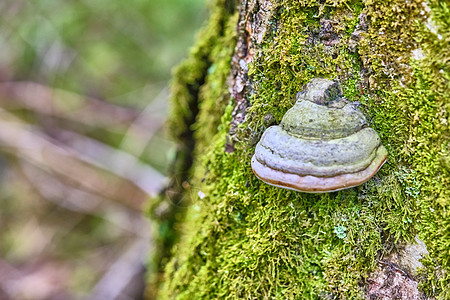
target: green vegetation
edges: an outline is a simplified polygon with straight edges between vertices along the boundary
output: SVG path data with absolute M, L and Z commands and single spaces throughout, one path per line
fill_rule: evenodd
M 2 46 L 5 61 L 0 61 L 2 66 L 7 64 L 13 67 L 17 79 L 22 78 L 40 81 L 50 81 L 52 86 L 66 89 L 83 94 L 90 94 L 114 100 L 118 103 L 129 105 L 145 105 L 141 99 L 146 95 L 126 94 L 150 83 L 150 87 L 146 92 L 158 91 L 170 76 L 170 68 L 186 54 L 186 49 L 193 40 L 193 32 L 204 19 L 198 16 L 204 14 L 204 0 L 187 1 L 183 0 L 159 1 L 106 1 L 102 0 L 88 1 L 67 1 L 51 3 L 45 0 L 38 0 L 30 2 L 16 1 L 18 7 L 8 9 L 8 2 L 13 2 L 8 0 L 0 6 L 6 6 L 0 24 L 6 30 L 0 34 L 0 39 L 7 39 L 7 46 Z M 8 32 L 14 32 L 13 36 L 8 36 Z
M 161 292 L 164 297 L 184 299 L 197 298 L 341 298 L 352 299 L 362 297 L 361 282 L 374 270 L 378 258 L 396 246 L 413 241 L 417 235 L 424 240 L 430 253 L 424 260 L 425 267 L 421 272 L 421 288 L 428 295 L 443 298 L 448 296 L 450 261 L 449 201 L 450 197 L 448 112 L 449 108 L 449 8 L 443 3 L 431 0 L 430 7 L 441 38 L 426 27 L 428 15 L 421 1 L 410 1 L 407 5 L 402 1 L 371 1 L 365 4 L 360 1 L 326 1 L 321 5 L 314 1 L 285 1 L 273 9 L 273 22 L 279 27 L 266 36 L 260 47 L 261 53 L 248 68 L 254 89 L 246 121 L 241 124 L 234 153 L 224 152 L 234 102 L 227 103 L 228 93 L 223 80 L 228 74 L 229 55 L 219 56 L 213 66 L 214 80 L 206 80 L 200 90 L 205 92 L 190 96 L 190 101 L 198 101 L 199 116 L 192 127 L 198 129 L 195 162 L 189 189 L 185 191 L 193 201 L 180 228 L 181 238 L 173 250 L 173 256 L 165 271 L 166 281 Z M 259 181 L 251 171 L 250 160 L 254 150 L 254 139 L 265 130 L 264 116 L 271 115 L 277 123 L 293 103 L 296 93 L 313 77 L 339 78 L 344 87 L 344 94 L 349 100 L 361 102 L 363 110 L 380 136 L 389 153 L 388 162 L 372 180 L 357 188 L 319 195 L 298 193 L 269 186 Z M 316 38 L 321 17 L 338 23 L 333 29 L 341 37 L 337 45 L 328 48 L 322 43 L 311 43 L 308 37 Z M 356 54 L 349 51 L 347 45 L 361 12 L 366 14 L 368 30 L 363 34 Z M 233 30 L 217 31 L 219 48 L 233 48 Z M 171 117 L 173 121 L 181 120 L 192 111 L 175 109 Z M 177 90 L 182 89 L 186 82 L 175 80 L 173 104 L 178 105 Z M 426 57 L 414 60 L 411 52 L 420 48 Z M 368 73 L 368 82 L 360 82 L 360 73 Z M 217 1 L 212 11 L 219 11 L 223 1 Z M 211 45 L 210 54 L 217 50 L 216 45 Z M 218 133 L 213 125 L 220 120 Z M 213 13 L 211 24 L 219 17 Z M 201 191 L 205 196 L 197 197 L 197 191 Z
M 1 0 L 0 6 L 0 250 L 2 279 L 0 286 L 0 299 L 54 299 L 121 298 L 138 299 L 142 288 L 140 282 L 144 276 L 141 264 L 146 257 L 145 246 L 150 240 L 148 222 L 142 214 L 142 203 L 162 186 L 174 145 L 167 137 L 164 125 L 167 107 L 167 87 L 171 68 L 185 57 L 194 40 L 195 32 L 206 19 L 205 0 L 71 0 L 59 1 L 37 0 Z M 117 285 L 113 278 L 119 278 L 123 286 Z M 130 260 L 129 250 L 135 251 Z

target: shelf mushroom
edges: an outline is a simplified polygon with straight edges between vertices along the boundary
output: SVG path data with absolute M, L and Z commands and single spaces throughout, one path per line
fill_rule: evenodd
M 360 185 L 374 176 L 384 163 L 387 157 L 387 152 L 375 130 L 369 127 L 365 117 L 355 104 L 347 101 L 343 98 L 340 86 L 338 82 L 322 78 L 314 78 L 307 85 L 303 92 L 298 93 L 295 105 L 287 111 L 279 125 L 269 127 L 264 133 L 257 145 L 251 163 L 252 169 L 257 177 L 268 184 L 283 188 L 304 192 L 313 193 L 332 192 Z

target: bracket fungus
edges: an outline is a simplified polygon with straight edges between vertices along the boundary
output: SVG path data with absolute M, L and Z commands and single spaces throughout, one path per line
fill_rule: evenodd
M 264 133 L 257 145 L 251 163 L 252 169 L 257 177 L 268 184 L 283 188 L 312 193 L 332 192 L 360 185 L 370 179 L 381 168 L 387 157 L 387 152 L 375 130 L 368 126 L 366 119 L 355 103 L 348 102 L 342 96 L 342 92 L 338 82 L 321 78 L 315 78 L 308 83 L 305 90 L 297 94 L 296 102 L 294 106 L 286 112 L 279 126 L 271 126 Z

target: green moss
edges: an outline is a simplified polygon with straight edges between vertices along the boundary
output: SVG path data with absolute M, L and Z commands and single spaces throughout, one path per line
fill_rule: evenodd
M 442 167 L 448 157 L 448 115 L 449 109 L 448 66 L 445 62 L 449 49 L 448 7 L 434 0 L 430 6 L 440 28 L 441 41 L 428 31 L 421 19 L 422 1 L 411 1 L 404 5 L 399 1 L 370 1 L 363 7 L 360 1 L 327 1 L 320 5 L 313 1 L 284 1 L 277 7 L 273 22 L 278 22 L 278 30 L 270 33 L 261 46 L 261 53 L 249 67 L 249 74 L 254 88 L 245 123 L 241 125 L 234 153 L 224 152 L 233 103 L 227 105 L 227 97 L 215 89 L 225 90 L 226 65 L 229 61 L 228 52 L 213 64 L 220 70 L 201 88 L 204 99 L 195 128 L 199 128 L 197 153 L 198 161 L 191 191 L 194 203 L 189 209 L 184 223 L 182 239 L 174 248 L 174 255 L 166 269 L 166 281 L 162 291 L 162 298 L 286 298 L 362 298 L 360 285 L 375 267 L 379 257 L 399 244 L 412 241 L 417 235 L 425 241 L 430 255 L 424 261 L 423 290 L 430 295 L 444 297 L 448 292 L 444 287 L 449 285 L 449 171 Z M 292 105 L 296 94 L 313 77 L 338 78 L 343 84 L 344 95 L 351 100 L 358 100 L 389 152 L 388 162 L 373 179 L 359 187 L 338 192 L 318 195 L 300 193 L 268 186 L 257 179 L 251 171 L 250 160 L 254 150 L 254 143 L 266 127 L 264 116 L 271 115 L 277 123 Z M 320 43 L 311 43 L 309 38 L 317 34 L 319 16 L 333 20 L 348 19 L 336 28 L 341 39 L 335 47 L 327 47 Z M 360 10 L 367 15 L 369 29 L 360 46 L 358 55 L 347 51 L 350 28 L 355 28 Z M 424 51 L 426 57 L 419 61 L 411 61 L 411 51 L 418 47 Z M 372 74 L 368 85 L 360 82 L 360 72 Z M 224 41 L 231 41 L 231 29 Z M 217 113 L 211 121 L 205 116 Z M 201 190 L 202 199 L 195 195 Z M 219 98 L 218 107 L 212 105 Z
M 423 263 L 427 266 L 422 271 L 426 279 L 421 284 L 422 289 L 429 295 L 439 295 L 442 299 L 449 297 L 450 275 L 450 223 L 449 219 L 450 177 L 440 163 L 444 158 L 450 135 L 448 124 L 449 120 L 450 97 L 448 57 L 450 57 L 450 50 L 448 46 L 450 39 L 449 9 L 445 4 L 434 1 L 430 1 L 433 19 L 413 23 L 413 19 L 418 20 L 421 11 L 425 9 L 419 1 L 409 3 L 404 9 L 416 8 L 411 15 L 406 15 L 411 21 L 405 23 L 412 24 L 408 31 L 403 25 L 399 31 L 399 26 L 389 26 L 396 18 L 389 14 L 377 22 L 382 28 L 389 28 L 385 36 L 405 39 L 400 45 L 385 44 L 385 39 L 372 39 L 379 44 L 362 54 L 371 57 L 366 61 L 373 61 L 374 70 L 379 79 L 375 89 L 381 86 L 392 86 L 386 92 L 379 91 L 371 106 L 375 122 L 388 140 L 389 146 L 395 151 L 391 151 L 394 164 L 406 166 L 411 170 L 407 176 L 402 176 L 408 195 L 418 200 L 420 208 L 420 218 L 418 223 L 419 237 L 424 240 L 430 253 Z M 403 72 L 397 69 L 384 69 L 381 73 L 378 67 L 389 66 L 391 62 L 400 60 L 408 64 L 409 68 L 403 68 Z M 409 61 L 413 49 L 421 49 L 426 57 L 417 61 Z M 436 23 L 441 39 L 427 28 L 426 24 Z M 383 11 L 375 13 L 379 19 Z M 376 6 L 376 9 L 385 10 L 390 8 L 383 8 Z M 392 6 L 397 7 L 400 5 L 394 2 Z M 381 52 L 381 45 L 385 48 Z M 400 168 L 398 172 L 405 170 Z
M 214 9 L 209 22 L 199 34 L 199 39 L 195 46 L 191 49 L 189 57 L 174 69 L 171 87 L 171 109 L 169 123 L 171 135 L 178 141 L 182 142 L 186 133 L 191 131 L 190 127 L 195 121 L 199 108 L 199 93 L 200 89 L 205 83 L 205 79 L 212 64 L 211 58 L 212 48 L 217 47 L 219 37 L 222 30 L 224 14 L 222 9 Z
M 227 77 L 229 76 L 231 64 L 231 60 L 234 50 L 234 46 L 236 42 L 236 29 L 238 18 L 238 14 L 236 13 L 227 19 L 224 25 L 223 33 L 217 40 L 209 55 L 212 63 L 208 70 L 204 85 L 202 87 L 199 95 L 201 102 L 199 106 L 200 110 L 195 126 L 192 127 L 196 131 L 195 136 L 197 144 L 197 150 L 201 152 L 210 144 L 211 140 L 216 133 L 220 124 L 220 118 L 213 118 L 210 116 L 219 116 L 223 115 L 225 106 L 229 103 L 230 98 L 226 84 Z
M 172 247 L 178 237 L 179 226 L 183 223 L 187 206 L 191 203 L 192 191 L 190 181 L 193 175 L 194 150 L 203 148 L 206 142 L 217 130 L 221 119 L 213 120 L 207 116 L 211 114 L 222 116 L 225 104 L 228 100 L 228 93 L 224 87 L 230 68 L 231 55 L 234 48 L 235 28 L 237 20 L 237 14 L 233 12 L 233 6 L 230 1 L 219 0 L 212 8 L 210 20 L 203 30 L 199 34 L 197 44 L 191 49 L 189 57 L 174 70 L 171 86 L 171 109 L 168 123 L 171 136 L 178 144 L 177 154 L 169 170 L 170 182 L 158 197 L 151 200 L 148 209 L 148 213 L 153 222 L 154 245 L 153 254 L 149 265 L 150 273 L 146 294 L 150 298 L 155 298 L 162 279 L 161 275 L 164 267 L 170 255 Z M 197 124 L 203 124 L 207 126 L 198 127 Z

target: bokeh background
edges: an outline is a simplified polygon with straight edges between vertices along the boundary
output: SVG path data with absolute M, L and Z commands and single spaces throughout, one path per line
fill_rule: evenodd
M 145 279 L 145 264 L 151 251 L 152 239 L 149 222 L 142 212 L 149 197 L 164 185 L 169 161 L 174 154 L 174 147 L 164 129 L 168 103 L 168 88 L 172 67 L 185 57 L 207 15 L 205 0 L 0 0 L 0 299 L 140 299 Z

